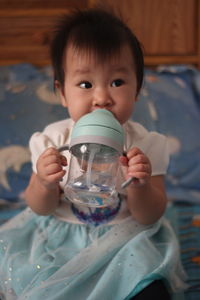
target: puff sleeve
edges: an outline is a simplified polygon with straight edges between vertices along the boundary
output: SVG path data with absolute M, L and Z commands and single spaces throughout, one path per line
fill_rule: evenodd
M 131 149 L 133 147 L 137 147 L 139 148 L 146 154 L 150 161 L 152 166 L 152 174 L 153 176 L 158 175 L 162 175 L 166 173 L 168 167 L 169 161 L 169 155 L 168 142 L 167 138 L 163 135 L 159 133 L 152 131 L 153 132 L 148 132 L 143 126 L 137 123 L 133 122 L 130 121 L 126 126 L 127 137 L 126 138 L 127 149 Z

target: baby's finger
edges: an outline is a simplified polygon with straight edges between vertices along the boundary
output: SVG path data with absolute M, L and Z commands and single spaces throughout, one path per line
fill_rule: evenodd
M 135 147 L 134 147 L 128 151 L 127 154 L 126 153 L 128 159 L 130 159 L 130 158 L 139 154 L 144 154 L 139 148 Z
M 120 163 L 124 166 L 128 166 L 128 158 L 125 156 L 120 156 L 119 161 L 120 159 Z
M 67 166 L 68 165 L 66 157 L 62 155 L 60 155 L 61 164 L 64 166 Z
M 52 155 L 45 156 L 43 159 L 43 164 L 46 168 L 47 167 L 52 164 L 57 163 L 55 164 L 60 164 L 61 166 L 61 161 L 60 157 L 54 154 L 50 154 Z
M 50 183 L 54 183 L 58 182 L 57 183 L 61 181 L 61 180 L 65 174 L 67 172 L 64 170 L 62 170 L 58 172 L 53 174 L 48 175 L 48 182 Z
M 53 164 L 49 164 L 46 168 L 46 174 L 49 175 L 57 173 L 61 171 L 62 170 L 64 169 L 62 168 L 61 164 L 55 163 L 51 163 Z
M 57 155 L 59 155 L 59 153 L 57 149 L 53 147 L 50 147 L 48 148 L 43 152 L 41 156 L 44 157 L 48 156 L 49 155 L 54 155 L 52 154 Z
M 151 175 L 151 168 L 149 164 L 137 164 L 129 166 L 128 170 L 128 174 L 131 175 L 132 175 L 139 172 L 142 173 L 148 174 L 146 175 L 149 176 Z
M 148 164 L 149 162 L 148 158 L 144 155 L 142 154 L 138 154 L 134 156 L 129 159 L 129 166 L 135 164 Z
M 55 163 L 65 166 L 67 166 L 67 159 L 62 155 L 58 152 L 58 153 L 56 152 L 48 154 L 43 157 L 44 165 L 45 166 L 47 166 L 51 164 Z

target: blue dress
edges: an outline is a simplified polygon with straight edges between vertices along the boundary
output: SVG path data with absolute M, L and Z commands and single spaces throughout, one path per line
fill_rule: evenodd
M 167 221 L 163 218 L 153 225 L 149 226 L 141 226 L 130 217 L 126 218 L 122 223 L 110 226 L 106 225 L 94 226 L 86 224 L 74 224 L 59 220 L 53 216 L 38 216 L 28 208 L 2 227 L 0 231 L 0 290 L 6 300 L 13 299 L 25 299 L 34 300 L 43 299 L 56 300 L 77 299 L 98 300 L 103 299 L 112 300 L 120 300 L 127 299 L 136 294 L 156 279 L 162 279 L 173 294 L 184 288 L 184 274 L 179 261 L 179 249 L 173 232 Z

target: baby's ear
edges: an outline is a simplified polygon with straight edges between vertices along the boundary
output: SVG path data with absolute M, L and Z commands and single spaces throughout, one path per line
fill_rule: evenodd
M 61 101 L 62 106 L 67 107 L 67 101 L 65 97 L 64 91 L 62 86 L 58 80 L 55 80 L 54 83 L 54 88 L 57 94 L 58 94 Z
M 63 92 L 63 89 L 61 83 L 57 80 L 55 80 L 54 83 L 54 89 L 56 92 L 60 91 L 58 92 Z

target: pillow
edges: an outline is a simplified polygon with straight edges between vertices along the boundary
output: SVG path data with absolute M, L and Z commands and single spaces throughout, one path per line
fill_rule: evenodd
M 146 70 L 144 85 L 137 102 L 135 106 L 135 110 L 132 116 L 134 120 L 139 122 L 149 129 L 157 131 L 166 135 L 169 142 L 170 158 L 170 162 L 166 179 L 166 185 L 168 196 L 172 199 L 200 203 L 200 140 L 197 135 L 200 123 L 200 104 L 199 100 L 200 90 L 200 72 L 189 66 L 182 65 L 178 66 L 163 66 L 156 70 Z
M 14 213 L 20 208 L 24 206 L 23 196 L 23 192 L 28 183 L 30 177 L 31 171 L 30 155 L 28 147 L 29 139 L 33 132 L 42 130 L 47 124 L 67 117 L 66 109 L 62 108 L 53 90 L 53 84 L 51 68 L 47 67 L 42 69 L 35 68 L 34 66 L 27 64 L 17 64 L 19 65 L 6 66 L 0 67 L 0 126 L 1 130 L 0 137 L 0 210 L 3 216 L 2 219 L 7 219 L 14 211 Z

